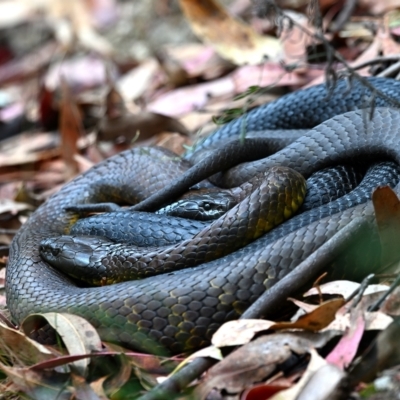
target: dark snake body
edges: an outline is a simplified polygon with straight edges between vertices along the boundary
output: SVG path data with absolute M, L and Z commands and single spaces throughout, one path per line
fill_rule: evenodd
M 121 200 L 126 194 L 127 188 L 135 180 L 137 192 L 134 201 L 141 201 L 181 174 L 184 167 L 178 162 L 166 162 L 158 150 L 133 149 L 106 160 L 66 185 L 35 212 L 15 237 L 11 245 L 6 279 L 7 301 L 14 320 L 19 321 L 32 312 L 54 311 L 75 313 L 88 319 L 98 330 L 103 340 L 118 342 L 125 346 L 154 353 L 179 352 L 207 345 L 213 333 L 225 321 L 236 318 L 269 287 L 286 274 L 353 219 L 360 216 L 373 218 L 372 205 L 368 202 L 314 222 L 271 242 L 267 234 L 244 248 L 215 261 L 170 274 L 105 287 L 81 288 L 44 262 L 39 255 L 39 244 L 43 239 L 67 233 L 76 216 L 63 211 L 68 205 Z M 263 161 L 263 165 L 281 165 L 288 166 L 308 176 L 315 170 L 347 160 L 359 159 L 364 157 L 393 160 L 400 164 L 400 112 L 387 108 L 377 108 L 371 121 L 367 120 L 363 111 L 350 112 L 333 118 L 318 126 L 283 150 Z M 353 275 L 362 276 L 379 266 L 379 247 L 370 254 L 371 245 L 366 249 L 359 249 L 337 261 L 338 269 L 352 268 Z M 340 90 L 336 92 L 337 100 L 344 108 L 329 110 L 325 115 L 331 117 L 330 113 L 345 112 L 363 102 L 366 91 L 358 87 L 345 96 Z M 373 79 L 380 89 L 397 100 L 400 96 L 400 82 Z M 108 188 L 112 198 L 98 198 L 99 187 Z M 366 232 L 370 243 L 377 243 L 376 231 Z M 132 171 L 141 171 L 141 179 L 132 179 Z M 377 105 L 388 106 L 387 102 L 377 97 Z M 247 122 L 252 121 L 257 112 L 248 114 Z M 142 168 L 149 164 L 148 178 Z M 319 87 L 315 91 L 322 93 L 323 89 Z M 350 103 L 348 97 L 354 98 Z

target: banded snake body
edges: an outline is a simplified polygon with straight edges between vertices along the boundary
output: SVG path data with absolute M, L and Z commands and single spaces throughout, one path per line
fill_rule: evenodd
M 368 202 L 315 221 L 277 239 L 272 239 L 266 234 L 245 247 L 215 261 L 172 273 L 103 287 L 80 287 L 64 275 L 44 262 L 39 254 L 39 245 L 43 239 L 66 234 L 77 216 L 63 209 L 73 204 L 112 201 L 106 194 L 112 194 L 120 199 L 126 195 L 127 187 L 134 184 L 136 197 L 128 200 L 135 203 L 145 199 L 182 174 L 187 163 L 165 157 L 166 151 L 150 148 L 129 150 L 102 162 L 64 186 L 33 214 L 16 235 L 11 245 L 6 278 L 7 303 L 13 318 L 17 323 L 32 312 L 67 312 L 81 315 L 93 324 L 103 340 L 117 342 L 127 347 L 160 354 L 175 353 L 195 349 L 208 344 L 213 333 L 223 322 L 236 318 L 269 287 L 286 274 L 357 216 L 373 218 L 372 204 Z M 258 167 L 281 165 L 290 167 L 307 177 L 313 172 L 326 166 L 365 158 L 388 159 L 400 164 L 400 111 L 390 108 L 391 103 L 377 95 L 372 120 L 368 119 L 369 112 L 353 110 L 368 105 L 369 91 L 358 83 L 348 90 L 344 81 L 340 81 L 327 102 L 327 90 L 323 85 L 297 92 L 251 112 L 245 117 L 246 130 L 289 128 L 290 119 L 296 122 L 295 128 L 314 128 L 274 155 L 246 167 L 246 179 L 252 176 Z M 379 244 L 371 254 L 364 248 L 356 248 L 335 262 L 337 270 L 352 269 L 346 272 L 351 276 L 362 276 L 379 266 Z M 400 82 L 372 77 L 369 81 L 390 97 L 400 100 Z M 239 135 L 238 127 L 243 127 L 243 118 L 224 127 L 202 145 L 219 140 L 232 131 L 233 135 Z M 377 245 L 377 232 L 365 232 L 369 242 Z M 225 185 L 232 183 L 234 173 L 230 171 L 221 178 Z M 395 190 L 400 193 L 400 185 Z

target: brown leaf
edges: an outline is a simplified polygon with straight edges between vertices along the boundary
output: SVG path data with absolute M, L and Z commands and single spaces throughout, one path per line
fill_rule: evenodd
M 207 396 L 211 389 L 224 389 L 230 393 L 237 393 L 253 383 L 258 383 L 270 375 L 275 369 L 277 364 L 281 363 L 288 359 L 291 354 L 290 348 L 282 343 L 271 338 L 262 337 L 239 348 L 213 367 L 208 371 L 206 380 L 197 387 L 195 392 L 196 398 L 203 399 Z
M 323 303 L 314 310 L 309 313 L 302 316 L 295 322 L 283 322 L 277 323 L 271 326 L 271 329 L 303 329 L 313 331 L 321 330 L 327 326 L 335 319 L 335 315 L 338 310 L 345 304 L 345 300 L 341 299 L 334 299 Z
M 247 63 L 252 64 L 256 64 L 262 61 L 266 57 L 273 60 L 279 59 L 281 52 L 281 46 L 278 39 L 271 37 L 258 35 L 252 28 L 237 18 L 234 17 L 218 3 L 212 0 L 180 0 L 180 5 L 194 32 L 200 39 L 209 44 L 223 57 L 239 65 Z
M 85 378 L 77 375 L 75 374 L 71 374 L 73 389 L 74 387 L 74 395 L 77 399 L 94 400 L 107 400 L 107 397 L 99 396 L 93 389 L 89 383 L 87 383 Z
M 120 365 L 116 373 L 105 382 L 104 387 L 106 388 L 106 392 L 110 394 L 115 392 L 125 384 L 129 379 L 131 374 L 132 368 L 130 363 L 129 358 L 122 354 L 121 355 L 114 357 L 118 359 Z
M 95 329 L 84 319 L 75 315 L 63 313 L 45 313 L 43 314 L 32 314 L 26 318 L 21 324 L 21 328 L 28 334 L 34 330 L 39 326 L 43 326 L 45 323 L 49 323 L 59 334 L 68 350 L 70 355 L 81 355 L 95 351 L 99 351 L 102 349 L 100 337 Z M 79 372 L 84 377 L 90 360 L 85 358 L 81 360 L 74 362 L 74 366 Z
M 189 138 L 176 133 L 162 133 L 155 136 L 154 141 L 155 139 L 154 145 L 162 147 L 167 149 L 178 155 L 182 154 L 185 150 L 185 146 L 189 146 L 192 145 L 192 141 Z
M 58 46 L 53 40 L 52 42 L 44 44 L 40 49 L 36 49 L 29 54 L 0 66 L 0 84 L 10 83 L 22 79 L 26 79 L 39 73 L 40 70 L 50 63 L 53 59 Z
M 211 80 L 224 75 L 236 67 L 232 63 L 222 58 L 209 46 L 199 43 L 189 43 L 185 44 L 171 46 L 166 49 L 167 53 L 169 54 L 181 64 L 190 78 L 202 78 L 205 80 Z
M 379 187 L 373 192 L 372 197 L 379 233 L 382 250 L 381 255 L 381 260 L 383 265 L 387 265 L 392 262 L 398 260 L 398 242 L 397 238 L 400 227 L 400 202 L 396 194 L 388 185 L 384 187 Z
M 59 147 L 59 139 L 56 134 L 52 133 L 39 132 L 34 135 L 30 133 L 25 133 L 9 139 L 3 143 L 2 149 L 2 153 L 0 156 L 0 167 L 11 166 L 17 166 L 44 160 L 45 159 L 54 157 L 59 155 L 60 151 L 55 147 Z
M 124 101 L 119 93 L 115 88 L 111 88 L 106 98 L 106 111 L 105 116 L 101 119 L 98 129 L 98 140 L 103 141 L 112 141 L 122 143 L 129 143 L 133 140 L 138 141 L 144 141 L 161 132 L 176 132 L 184 135 L 188 135 L 187 129 L 176 119 L 163 115 L 155 113 L 143 111 L 135 115 L 129 112 L 126 107 Z
M 103 398 L 108 399 L 108 398 L 105 391 L 103 387 L 104 383 L 107 378 L 108 377 L 102 377 L 90 383 L 90 386 L 93 391 L 101 398 Z
M 7 389 L 16 392 L 21 391 L 33 399 L 62 398 L 66 395 L 70 394 L 69 390 L 67 391 L 68 380 L 65 374 L 56 373 L 55 371 L 42 371 L 38 372 L 27 368 L 22 368 L 10 367 L 0 362 L 0 368 L 7 376 L 12 384 Z
M 47 13 L 48 18 L 52 20 L 56 37 L 66 50 L 70 49 L 74 44 L 75 38 L 86 48 L 107 57 L 113 55 L 113 49 L 110 43 L 96 32 L 94 28 L 94 23 L 89 12 L 88 2 L 77 0 L 71 0 L 67 2 L 60 0 L 47 0 L 39 2 L 39 6 Z
M 400 287 L 397 287 L 388 297 L 380 308 L 380 311 L 386 314 L 393 316 L 399 316 L 400 314 Z
M 290 357 L 291 353 L 302 354 L 310 352 L 312 348 L 323 346 L 333 337 L 331 333 L 325 334 L 306 332 L 298 332 L 294 333 L 280 333 L 262 336 L 253 341 L 242 346 L 230 354 L 223 360 L 217 364 L 208 371 L 206 379 L 199 385 L 195 392 L 200 398 L 205 398 L 212 388 L 220 389 L 224 389 L 230 393 L 237 393 L 252 384 L 262 381 L 274 371 L 277 365 L 282 363 Z
M 173 87 L 177 87 L 182 86 L 187 84 L 189 80 L 189 76 L 185 69 L 181 66 L 179 62 L 173 58 L 167 53 L 164 51 L 159 50 L 154 52 L 154 54 L 159 63 L 167 78 L 167 83 Z
M 59 117 L 59 113 L 56 107 L 54 100 L 54 91 L 49 90 L 46 85 L 42 85 L 40 89 L 39 98 L 39 116 L 41 124 L 44 129 L 48 131 L 55 130 L 58 126 Z
M 77 143 L 79 138 L 83 136 L 84 132 L 82 124 L 82 120 L 79 111 L 67 85 L 63 80 L 61 85 L 62 91 L 62 98 L 60 108 L 60 118 L 61 146 L 62 156 L 66 166 L 66 178 L 68 179 L 79 173 L 79 166 L 73 156 L 78 153 L 78 148 Z
M 0 322 L 0 334 L 2 351 L 8 353 L 11 357 L 15 358 L 15 365 L 31 365 L 52 359 L 54 356 L 47 348 L 40 344 L 29 338 L 22 332 L 15 329 L 11 328 Z
M 301 69 L 305 70 L 306 68 L 301 66 L 307 62 L 307 47 L 314 43 L 315 44 L 314 38 L 310 35 L 306 34 L 301 28 L 305 28 L 312 33 L 315 33 L 315 28 L 311 26 L 308 17 L 301 13 L 290 11 L 286 11 L 285 14 L 296 23 L 294 24 L 289 24 L 288 19 L 283 22 L 285 22 L 281 36 L 282 45 L 284 50 L 284 60 L 286 64 L 299 64 Z
M 162 83 L 162 79 L 158 78 L 160 67 L 155 58 L 151 58 L 144 61 L 138 66 L 128 72 L 119 79 L 116 85 L 119 92 L 126 101 L 130 101 L 138 99 L 144 96 L 146 93 L 151 92 Z

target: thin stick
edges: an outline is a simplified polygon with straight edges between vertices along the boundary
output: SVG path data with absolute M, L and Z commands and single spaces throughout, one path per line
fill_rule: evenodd
M 354 10 L 357 3 L 357 0 L 346 0 L 343 7 L 342 8 L 333 24 L 333 26 L 331 30 L 329 30 L 333 33 L 335 33 L 339 32 L 350 18 Z
M 382 56 L 366 61 L 355 66 L 353 66 L 353 69 L 356 70 L 360 69 L 377 64 L 388 62 L 396 61 L 400 61 L 400 55 L 390 55 L 388 56 Z

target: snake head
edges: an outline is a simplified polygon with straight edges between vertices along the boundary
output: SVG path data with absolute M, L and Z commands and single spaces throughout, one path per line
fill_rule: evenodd
M 41 257 L 47 262 L 60 271 L 74 278 L 85 281 L 89 283 L 94 283 L 94 277 L 100 273 L 101 266 L 98 262 L 105 253 L 107 245 L 113 242 L 100 237 L 86 236 L 79 237 L 69 236 L 60 236 L 58 237 L 45 239 L 40 243 L 39 250 Z
M 220 217 L 238 203 L 230 194 L 222 192 L 208 192 L 210 193 L 193 194 L 161 209 L 155 213 L 158 214 L 165 214 L 171 216 L 204 221 L 213 220 Z

